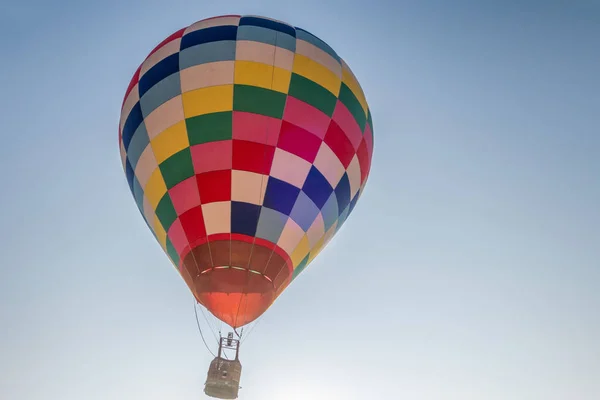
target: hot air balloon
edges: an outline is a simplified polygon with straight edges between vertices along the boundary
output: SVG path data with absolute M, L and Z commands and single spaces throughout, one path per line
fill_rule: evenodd
M 363 90 L 346 62 L 323 40 L 303 29 L 265 17 L 226 15 L 202 20 L 175 32 L 154 48 L 135 72 L 124 97 L 119 128 L 119 143 L 123 166 L 131 192 L 148 226 L 198 302 L 217 318 L 235 329 L 258 319 L 285 289 L 314 259 L 340 229 L 353 210 L 365 187 L 370 169 L 373 150 L 373 128 L 370 111 Z M 222 398 L 236 398 L 241 366 L 224 365 L 220 353 L 210 370 L 206 388 L 207 394 Z M 240 344 L 230 336 L 221 340 L 223 346 Z

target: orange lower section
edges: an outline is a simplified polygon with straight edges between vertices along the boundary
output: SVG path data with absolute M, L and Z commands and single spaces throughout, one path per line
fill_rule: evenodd
M 289 262 L 271 248 L 260 244 L 238 240 L 215 240 L 196 247 L 185 256 L 180 268 L 182 275 L 198 302 L 205 306 L 214 316 L 234 328 L 240 327 L 250 323 L 260 317 L 270 306 L 291 279 Z
M 233 294 L 213 293 L 204 293 L 199 295 L 199 302 L 205 306 L 209 311 L 219 319 L 234 328 L 243 326 L 252 322 L 262 315 L 269 307 L 271 303 L 269 297 L 256 294 L 247 294 L 237 293 Z
M 195 283 L 197 300 L 220 320 L 235 328 L 248 324 L 262 315 L 269 307 L 274 299 L 274 286 L 262 275 L 258 275 L 247 270 L 241 270 L 229 268 L 209 270 L 203 273 L 197 278 Z

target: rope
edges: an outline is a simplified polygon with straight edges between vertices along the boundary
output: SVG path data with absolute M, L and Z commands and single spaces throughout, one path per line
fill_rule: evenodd
M 240 342 L 240 345 L 245 342 L 250 335 L 253 331 L 254 329 L 262 319 L 262 317 L 265 315 L 263 314 L 255 321 L 254 325 L 251 326 L 247 333 Z
M 216 358 L 216 356 L 210 349 L 204 337 L 200 324 L 197 311 L 196 304 L 197 301 L 194 298 L 194 310 L 196 318 L 197 325 L 200 335 L 205 346 L 208 351 L 212 356 Z
M 204 311 L 203 307 L 200 308 L 205 321 L 209 327 L 217 344 L 219 344 L 219 339 L 217 338 L 213 324 L 211 324 Z

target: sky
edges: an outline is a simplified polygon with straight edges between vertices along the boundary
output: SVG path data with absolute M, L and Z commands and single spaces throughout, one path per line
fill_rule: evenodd
M 362 85 L 372 111 L 375 136 L 374 158 L 368 185 L 355 210 L 339 234 L 266 313 L 242 347 L 241 400 L 568 400 L 600 399 L 600 81 L 600 2 L 592 0 L 504 1 L 383 0 L 303 1 L 104 0 L 100 2 L 19 0 L 0 4 L 0 117 L 2 187 L 0 197 L 0 398 L 8 400 L 194 400 L 204 398 L 203 386 L 210 359 L 197 330 L 191 294 L 147 228 L 130 193 L 119 159 L 118 128 L 122 98 L 133 72 L 149 51 L 167 35 L 200 19 L 223 14 L 257 14 L 279 19 L 308 30 L 327 41 L 350 65 Z

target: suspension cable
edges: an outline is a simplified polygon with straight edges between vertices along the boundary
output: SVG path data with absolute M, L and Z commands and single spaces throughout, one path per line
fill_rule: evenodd
M 194 299 L 194 309 L 197 325 L 200 335 L 205 346 L 208 351 L 212 356 L 216 358 L 216 355 L 212 352 L 207 343 L 204 337 L 204 335 L 201 328 L 198 316 L 196 303 L 196 299 Z

